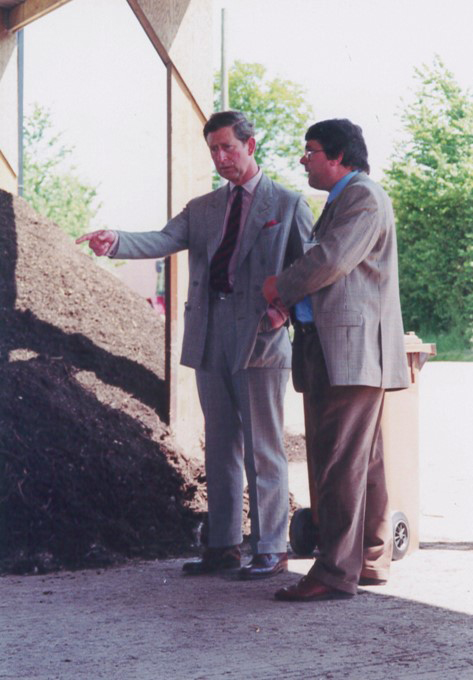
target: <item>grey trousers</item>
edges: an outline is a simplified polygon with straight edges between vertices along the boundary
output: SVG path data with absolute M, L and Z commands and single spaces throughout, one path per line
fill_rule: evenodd
M 324 359 L 317 333 L 295 339 L 293 369 L 304 390 L 304 402 L 307 451 L 313 470 L 320 538 L 320 554 L 311 572 L 323 583 L 350 593 L 355 593 L 360 575 L 382 579 L 388 578 L 392 552 L 392 533 L 384 469 L 382 440 L 380 426 L 384 397 L 384 389 L 367 386 L 330 386 Z
M 248 368 L 232 374 L 231 370 L 235 349 L 234 315 L 232 299 L 220 300 L 213 300 L 210 306 L 210 316 L 204 363 L 196 372 L 198 392 L 205 420 L 205 457 L 208 497 L 209 531 L 209 547 L 220 547 L 240 544 L 242 540 L 242 527 L 244 472 L 248 481 L 251 524 L 251 547 L 254 554 L 269 552 L 287 552 L 288 495 L 288 468 L 283 443 L 283 408 L 285 391 L 290 371 L 286 368 Z

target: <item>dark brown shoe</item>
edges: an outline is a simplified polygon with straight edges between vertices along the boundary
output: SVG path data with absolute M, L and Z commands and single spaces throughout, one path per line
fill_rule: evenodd
M 379 579 L 371 577 L 365 577 L 361 576 L 358 582 L 360 586 L 383 586 L 387 584 L 387 580 L 383 579 Z
M 208 548 L 204 551 L 201 559 L 199 560 L 184 563 L 183 568 L 184 573 L 188 575 L 196 575 L 207 574 L 230 569 L 236 569 L 240 567 L 241 559 L 240 550 L 238 546 L 230 546 L 221 548 Z
M 241 568 L 239 572 L 239 578 L 243 580 L 255 580 L 270 577 L 287 570 L 288 564 L 288 558 L 287 553 L 262 553 L 253 556 L 251 562 L 247 565 Z
M 353 594 L 343 591 L 338 590 L 321 582 L 313 576 L 310 573 L 301 579 L 294 585 L 283 588 L 279 590 L 275 593 L 275 599 L 282 601 L 318 601 L 336 599 L 348 599 L 353 597 Z

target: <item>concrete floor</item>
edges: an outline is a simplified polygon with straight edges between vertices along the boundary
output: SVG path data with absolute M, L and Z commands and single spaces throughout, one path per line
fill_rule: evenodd
M 471 399 L 473 384 L 473 364 L 429 364 L 423 368 L 420 385 L 421 550 L 393 564 L 389 585 L 361 589 L 354 600 L 299 604 L 274 601 L 274 589 L 293 582 L 310 568 L 311 560 L 291 559 L 289 573 L 265 581 L 242 583 L 232 575 L 194 578 L 182 577 L 182 560 L 139 562 L 114 569 L 22 577 L 9 576 L 0 579 L 0 680 L 280 680 L 473 680 L 473 479 Z M 291 465 L 291 487 L 301 498 L 308 490 L 304 464 Z M 288 425 L 300 428 L 300 410 L 295 396 L 286 416 Z

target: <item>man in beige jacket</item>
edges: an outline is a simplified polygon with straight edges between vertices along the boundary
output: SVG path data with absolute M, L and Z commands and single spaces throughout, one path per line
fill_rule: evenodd
M 320 555 L 308 575 L 296 584 L 278 591 L 276 599 L 304 601 L 356 595 L 358 584 L 381 584 L 387 581 L 392 551 L 392 536 L 384 471 L 380 425 L 385 390 L 402 389 L 409 385 L 399 295 L 395 225 L 391 202 L 384 190 L 368 177 L 367 151 L 360 127 L 347 120 L 334 119 L 320 122 L 310 127 L 306 135 L 306 151 L 300 162 L 305 166 L 311 187 L 329 192 L 327 203 L 305 247 L 305 254 L 280 274 L 267 278 L 263 290 L 267 301 L 292 311 L 295 328 L 293 352 L 293 378 L 296 389 L 304 393 L 307 452 L 314 472 L 320 540 Z

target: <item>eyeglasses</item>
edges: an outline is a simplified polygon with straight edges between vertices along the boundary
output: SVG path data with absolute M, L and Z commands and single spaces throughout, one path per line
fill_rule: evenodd
M 317 153 L 324 153 L 324 151 L 323 149 L 317 150 L 306 149 L 302 157 L 304 158 L 304 157 L 309 161 L 310 161 L 313 155 Z

